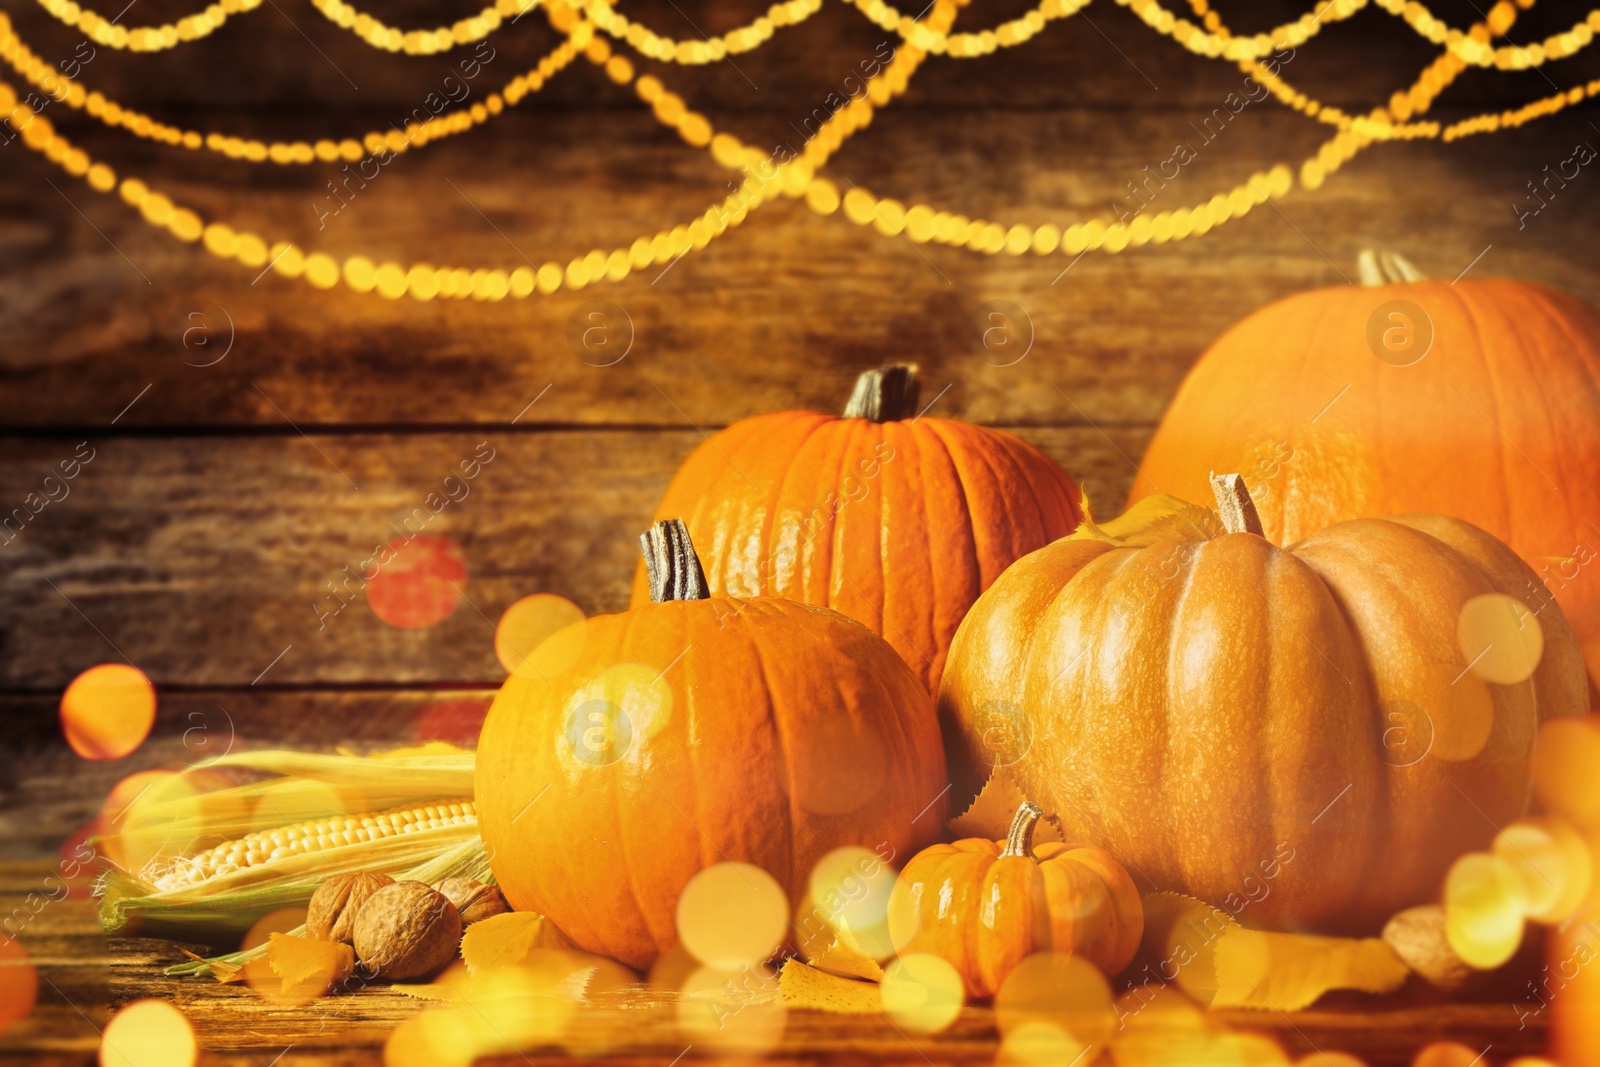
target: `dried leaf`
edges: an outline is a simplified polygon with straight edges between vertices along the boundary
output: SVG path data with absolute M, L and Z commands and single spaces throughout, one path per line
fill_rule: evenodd
M 884 971 L 878 962 L 836 936 L 832 943 L 809 959 L 811 967 L 838 975 L 860 978 L 877 982 L 883 979 Z
M 569 950 L 575 946 L 547 919 L 535 912 L 507 912 L 481 921 L 467 928 L 461 944 L 461 953 L 469 972 L 474 974 L 523 963 L 533 951 L 541 949 Z
M 1189 503 L 1167 494 L 1159 494 L 1142 499 L 1121 515 L 1104 523 L 1096 523 L 1087 518 L 1068 539 L 1102 541 L 1118 547 L 1144 547 L 1169 539 L 1203 540 L 1218 536 L 1224 531 L 1219 518 L 1210 508 Z
M 1409 971 L 1391 946 L 1379 938 L 1351 939 L 1267 932 L 1236 928 L 1223 935 L 1216 948 L 1215 961 L 1218 989 L 1211 1006 L 1293 1011 L 1307 1007 L 1328 990 L 1349 989 L 1377 994 L 1391 992 L 1403 985 Z
M 179 950 L 191 960 L 203 966 L 221 984 L 227 984 L 242 981 L 244 966 L 221 959 L 209 960 L 188 950 Z
M 985 785 L 966 811 L 948 824 L 949 831 L 957 837 L 1002 840 L 1006 837 L 1017 810 L 1027 798 L 1008 767 L 996 767 Z M 1034 840 L 1037 844 L 1062 840 L 1059 823 L 1053 815 L 1047 813 L 1044 821 L 1037 827 Z
M 779 992 L 787 1006 L 846 1014 L 876 1014 L 882 1011 L 880 991 L 876 984 L 843 977 L 820 970 L 791 958 L 784 965 L 779 974 Z
M 267 959 L 272 972 L 280 978 L 282 995 L 287 998 L 308 998 L 321 995 L 354 971 L 355 958 L 352 946 L 340 942 L 311 940 L 307 938 L 273 932 L 269 937 Z

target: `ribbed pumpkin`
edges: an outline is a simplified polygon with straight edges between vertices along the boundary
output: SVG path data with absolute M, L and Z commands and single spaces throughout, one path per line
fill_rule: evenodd
M 1226 907 L 1250 924 L 1374 933 L 1395 910 L 1436 896 L 1449 863 L 1466 850 L 1483 846 L 1528 803 L 1531 749 L 1541 719 L 1586 711 L 1585 677 L 1580 652 L 1559 607 L 1526 596 L 1531 570 L 1504 544 L 1464 521 L 1424 514 L 1340 522 L 1285 550 L 1265 540 L 1237 475 L 1216 480 L 1225 523 L 1208 509 L 1149 499 L 1120 526 L 1092 527 L 1019 560 L 980 599 L 957 634 L 939 697 L 960 798 L 995 764 L 1007 764 L 1026 796 L 1060 815 L 1065 837 L 1106 847 L 1156 885 Z M 1485 603 L 1516 612 L 1506 626 L 1538 626 L 1543 652 L 1531 677 L 1501 684 L 1483 680 L 1533 643 L 1465 656 L 1459 629 Z M 1167 516 L 1139 529 L 1138 514 Z
M 933 690 L 937 685 L 951 636 L 976 597 L 1016 558 L 1074 530 L 1082 519 L 1081 493 L 1066 473 L 1037 449 L 1008 433 L 949 419 L 918 416 L 915 367 L 896 365 L 862 374 L 842 418 L 798 410 L 744 419 L 707 440 L 683 464 L 659 504 L 657 519 L 682 515 L 699 549 L 713 595 L 785 597 L 838 610 L 883 636 Z M 643 568 L 634 582 L 633 604 L 647 602 L 648 588 Z
M 1540 285 L 1496 278 L 1378 283 L 1382 278 L 1366 259 L 1361 284 L 1302 293 L 1270 305 L 1235 325 L 1205 353 L 1184 381 L 1145 454 L 1129 503 L 1159 492 L 1196 500 L 1212 470 L 1239 470 L 1257 503 L 1267 536 L 1281 545 L 1300 540 L 1339 520 L 1409 511 L 1439 512 L 1472 522 L 1506 542 L 1534 567 L 1532 592 L 1559 600 L 1577 634 L 1592 676 L 1600 679 L 1600 313 L 1565 293 Z M 1390 278 L 1418 277 L 1402 259 L 1386 256 Z
M 832 849 L 854 844 L 906 854 L 934 840 L 943 824 L 947 778 L 932 697 L 887 643 L 864 627 L 830 610 L 775 598 L 711 599 L 682 523 L 658 523 L 647 537 L 655 601 L 623 614 L 590 618 L 555 634 L 504 684 L 488 713 L 478 746 L 476 793 L 480 827 L 497 881 L 513 908 L 541 912 L 580 947 L 642 969 L 676 943 L 675 910 L 684 885 L 701 869 L 727 860 L 755 864 L 770 873 L 798 905 L 816 862 Z
M 1123 867 L 1104 849 L 1051 843 L 1035 846 L 1032 837 L 1043 810 L 1028 801 L 1019 807 L 1005 842 L 974 838 L 933 845 L 913 857 L 901 872 L 892 891 L 888 911 L 891 939 L 900 954 L 928 952 L 948 960 L 961 975 L 969 997 L 992 997 L 1013 968 L 1033 952 L 1052 951 L 1080 955 L 1109 976 L 1116 976 L 1134 958 L 1143 930 L 1143 908 L 1139 891 Z

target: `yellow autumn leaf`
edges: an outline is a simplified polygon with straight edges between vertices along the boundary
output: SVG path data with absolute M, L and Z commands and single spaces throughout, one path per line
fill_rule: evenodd
M 355 962 L 352 946 L 341 942 L 312 940 L 288 934 L 272 933 L 269 938 L 267 959 L 272 972 L 281 979 L 281 993 L 285 998 L 306 999 L 322 995 L 332 986 L 352 973 Z
M 871 981 L 882 981 L 884 974 L 881 964 L 841 938 L 836 936 L 830 945 L 809 958 L 810 967 L 837 975 L 859 978 Z
M 876 984 L 828 973 L 794 959 L 787 960 L 779 974 L 779 992 L 786 1006 L 846 1014 L 874 1014 L 882 1011 L 880 988 Z
M 1377 994 L 1391 992 L 1403 985 L 1409 971 L 1390 945 L 1380 939 L 1351 939 L 1258 931 L 1235 927 L 1220 938 L 1214 955 L 1218 989 L 1211 1006 L 1293 1011 L 1305 1008 L 1331 989 L 1347 989 Z
M 1208 539 L 1222 534 L 1223 528 L 1218 515 L 1209 508 L 1187 502 L 1167 494 L 1159 494 L 1141 499 L 1120 516 L 1102 523 L 1097 523 L 1088 518 L 1067 538 L 1078 540 L 1100 540 L 1119 547 L 1145 547 L 1169 539 Z
M 949 832 L 959 838 L 978 838 L 1004 840 L 1018 809 L 1027 799 L 1009 768 L 996 767 L 978 795 L 964 812 L 947 824 Z M 1034 841 L 1040 843 L 1062 840 L 1061 835 L 1051 815 L 1047 813 L 1044 821 L 1037 826 Z
M 548 919 L 534 912 L 523 911 L 504 913 L 475 923 L 467 928 L 461 944 L 461 953 L 468 969 L 473 974 L 521 964 L 536 950 L 545 949 L 567 950 L 573 948 L 572 944 Z

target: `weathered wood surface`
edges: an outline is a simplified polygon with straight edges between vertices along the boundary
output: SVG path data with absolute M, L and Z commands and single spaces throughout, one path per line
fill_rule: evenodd
M 494 625 L 514 599 L 542 590 L 568 596 L 590 614 L 625 608 L 642 532 L 677 464 L 702 440 L 694 430 L 528 433 L 511 428 L 468 433 L 180 438 L 104 438 L 62 502 L 49 504 L 4 548 L 10 571 L 0 593 L 0 688 L 58 688 L 91 663 L 127 657 L 160 683 L 237 686 L 260 684 L 498 682 L 506 675 L 493 656 Z M 362 599 L 325 618 L 339 604 L 328 592 L 404 529 L 448 536 L 460 546 L 469 570 L 463 602 L 449 620 L 424 630 L 399 630 L 380 622 Z M 1081 477 L 1092 500 L 1120 501 L 1148 432 L 1143 428 L 1029 428 L 1021 432 Z M 0 499 L 22 499 L 46 468 L 74 452 L 69 440 L 16 440 L 0 449 Z M 494 452 L 460 501 L 403 526 L 442 478 L 487 440 Z
M 40 975 L 41 1002 L 32 1016 L 0 1038 L 0 1063 L 79 1063 L 91 1061 L 110 1008 L 143 997 L 160 997 L 179 1007 L 194 1026 L 207 1063 L 250 1065 L 372 1063 L 391 1028 L 425 1008 L 417 999 L 377 987 L 295 1008 L 270 1005 L 245 986 L 220 986 L 209 979 L 171 979 L 159 972 L 180 957 L 168 943 L 102 937 L 97 930 L 90 902 L 69 900 L 47 905 L 29 923 L 20 937 Z M 1420 1004 L 1403 996 L 1288 1014 L 1232 1011 L 1216 1013 L 1220 1022 L 1269 1033 L 1295 1055 L 1317 1050 L 1355 1052 L 1375 1067 L 1401 1067 L 1417 1046 L 1444 1036 L 1477 1047 L 1491 1046 L 1497 1062 L 1541 1049 L 1547 1020 L 1535 1016 L 1519 1031 L 1513 1007 L 1506 1003 Z M 797 1010 L 788 1013 L 785 1034 L 767 1061 L 780 1064 L 819 1061 L 835 1057 L 884 1063 L 992 1063 L 999 1035 L 991 1008 L 973 1005 L 947 1031 L 937 1036 L 911 1035 L 878 1016 L 843 1016 Z M 565 1035 L 571 1047 L 600 1064 L 668 1063 L 687 1050 L 686 1059 L 716 1058 L 678 1028 L 673 995 L 640 991 L 599 995 L 574 1016 Z M 48 862 L 0 862 L 0 905 L 9 913 L 52 872 Z M 543 1048 L 496 1062 L 543 1064 L 568 1060 L 562 1048 Z

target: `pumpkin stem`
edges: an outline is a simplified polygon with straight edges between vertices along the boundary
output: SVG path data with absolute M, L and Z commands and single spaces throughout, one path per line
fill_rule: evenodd
M 1264 537 L 1264 530 L 1257 510 L 1240 475 L 1234 473 L 1219 475 L 1212 473 L 1210 479 L 1218 510 L 1224 526 L 1228 533 L 1251 533 Z
M 858 377 L 843 413 L 844 418 L 864 418 L 877 423 L 903 420 L 915 414 L 920 391 L 916 364 L 889 364 L 863 373 Z
M 694 550 L 687 528 L 681 519 L 656 521 L 640 538 L 646 565 L 652 603 L 706 599 L 710 596 L 701 564 Z
M 1010 826 L 1002 856 L 1017 856 L 1033 858 L 1033 838 L 1037 824 L 1043 813 L 1040 807 L 1028 801 L 1024 801 L 1019 807 Z
M 1423 281 L 1426 277 L 1410 261 L 1400 254 L 1386 251 L 1376 252 L 1371 249 L 1364 249 L 1359 253 L 1357 265 L 1360 283 L 1369 287 L 1394 283 Z

